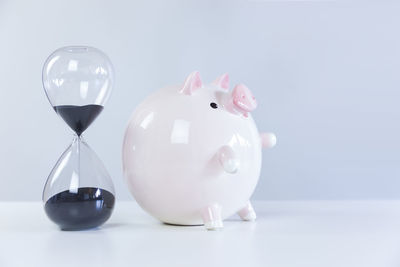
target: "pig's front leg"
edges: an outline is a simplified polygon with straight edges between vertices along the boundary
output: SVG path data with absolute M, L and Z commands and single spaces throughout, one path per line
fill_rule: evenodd
M 277 141 L 277 139 L 274 133 L 260 133 L 260 137 L 263 149 L 264 148 L 271 148 L 275 146 Z
M 238 214 L 242 220 L 247 221 L 254 221 L 256 218 L 256 214 L 252 205 L 250 202 L 251 201 L 248 201 L 245 206 L 241 209 L 239 210 Z
M 202 210 L 202 217 L 204 224 L 205 228 L 208 230 L 215 230 L 219 229 L 223 227 L 223 224 L 221 214 L 221 206 L 218 204 L 213 204 L 208 206 Z
M 239 167 L 239 160 L 237 156 L 233 150 L 230 146 L 224 145 L 219 150 L 217 155 L 218 157 L 219 162 L 225 171 L 232 174 L 237 172 Z

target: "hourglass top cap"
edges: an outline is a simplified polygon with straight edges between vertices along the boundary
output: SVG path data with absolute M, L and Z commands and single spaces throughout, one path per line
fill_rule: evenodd
M 73 105 L 80 106 L 93 104 L 103 106 L 108 99 L 111 93 L 114 81 L 114 72 L 112 64 L 107 55 L 98 49 L 93 47 L 83 46 L 66 46 L 58 49 L 51 54 L 44 63 L 42 74 L 43 85 L 47 96 L 52 106 L 69 105 Z

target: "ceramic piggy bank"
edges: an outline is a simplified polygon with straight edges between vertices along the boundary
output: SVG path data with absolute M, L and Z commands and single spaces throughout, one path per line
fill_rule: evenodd
M 168 87 L 158 90 L 139 105 L 132 115 L 125 133 L 123 148 L 123 165 L 124 175 L 130 190 L 141 207 L 158 219 L 168 224 L 185 225 L 197 225 L 204 224 L 207 229 L 215 229 L 223 227 L 223 220 L 236 212 L 244 220 L 255 220 L 256 214 L 249 200 L 256 186 L 260 175 L 262 147 L 273 147 L 277 141 L 273 133 L 265 133 L 260 135 L 250 113 L 258 105 L 250 90 L 243 84 L 236 85 L 232 91 L 229 90 L 229 78 L 226 73 L 208 85 L 203 85 L 198 72 L 192 72 L 182 85 Z

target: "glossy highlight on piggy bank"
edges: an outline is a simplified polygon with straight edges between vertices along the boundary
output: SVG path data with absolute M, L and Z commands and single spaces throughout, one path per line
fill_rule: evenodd
M 217 229 L 223 227 L 223 220 L 236 213 L 244 220 L 256 220 L 256 214 L 249 200 L 258 182 L 261 168 L 262 147 L 273 147 L 277 141 L 273 133 L 259 133 L 255 123 L 250 114 L 257 106 L 256 99 L 245 85 L 239 84 L 229 91 L 229 76 L 224 74 L 208 85 L 204 85 L 198 72 L 192 72 L 182 85 L 166 87 L 157 91 L 141 103 L 133 113 L 126 130 L 123 145 L 123 170 L 128 187 L 140 206 L 153 216 L 166 223 L 180 225 L 199 225 L 204 224 L 207 229 Z

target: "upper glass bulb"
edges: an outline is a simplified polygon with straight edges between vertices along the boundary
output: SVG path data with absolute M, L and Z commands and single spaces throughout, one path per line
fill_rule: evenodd
M 114 73 L 112 65 L 107 56 L 101 51 L 93 47 L 81 46 L 70 46 L 58 49 L 49 56 L 44 65 L 42 74 L 43 84 L 46 94 L 51 104 L 55 110 L 74 131 L 79 135 L 90 125 L 101 111 L 105 103 L 110 96 L 114 80 Z

